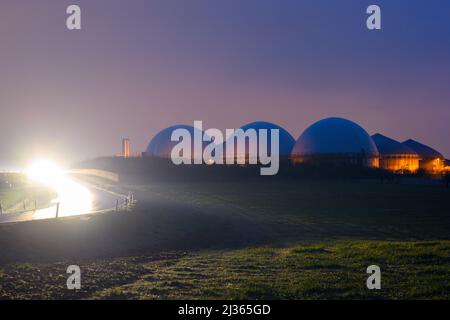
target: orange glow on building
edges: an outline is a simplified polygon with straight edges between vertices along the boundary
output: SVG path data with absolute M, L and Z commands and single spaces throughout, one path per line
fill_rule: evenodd
M 413 173 L 418 171 L 419 167 L 419 159 L 418 155 L 410 154 L 411 155 L 405 154 L 399 155 L 382 155 L 380 158 L 380 167 L 386 170 L 397 172 L 406 173 Z
M 295 164 L 306 164 L 329 165 L 349 165 L 362 167 L 375 168 L 380 168 L 380 160 L 378 154 L 350 153 L 345 153 L 335 154 L 329 153 L 331 154 L 297 154 L 290 157 L 291 162 Z
M 445 160 L 440 158 L 435 158 L 431 159 L 422 159 L 420 162 L 420 168 L 432 174 L 439 174 L 444 172 L 445 170 Z

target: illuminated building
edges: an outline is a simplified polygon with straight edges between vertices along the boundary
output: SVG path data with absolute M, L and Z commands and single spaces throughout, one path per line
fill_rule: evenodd
M 244 125 L 240 129 L 246 132 L 251 129 L 255 130 L 256 134 L 256 139 L 254 140 L 255 148 L 253 149 L 255 157 L 254 159 L 250 159 L 250 149 L 249 138 L 245 138 L 245 142 L 241 143 L 245 145 L 245 149 L 242 153 L 238 148 L 238 139 L 236 134 L 231 137 L 224 143 L 223 152 L 226 158 L 227 148 L 230 144 L 230 139 L 234 139 L 234 149 L 233 153 L 234 157 L 234 163 L 254 163 L 258 162 L 259 148 L 261 141 L 260 130 L 267 130 L 267 150 L 263 151 L 268 155 L 272 155 L 271 144 L 271 130 L 277 129 L 279 134 L 279 158 L 282 160 L 287 160 L 290 156 L 292 150 L 295 143 L 295 140 L 289 132 L 283 128 L 273 123 L 261 121 L 257 121 Z M 227 159 L 227 163 L 233 163 L 232 159 Z
M 337 165 L 336 164 L 352 165 L 375 168 L 379 167 L 379 155 L 378 150 L 374 142 L 367 132 L 359 125 L 351 121 L 341 118 L 328 118 L 316 122 L 306 129 L 298 139 L 294 147 L 291 156 L 292 163 L 307 163 Z
M 416 151 L 420 158 L 419 163 L 419 168 L 427 172 L 432 174 L 436 174 L 440 173 L 444 170 L 445 166 L 445 159 L 441 153 L 430 147 L 414 140 L 410 139 L 403 142 L 403 144 Z
M 416 172 L 419 168 L 419 156 L 416 151 L 405 145 L 395 140 L 385 136 L 377 133 L 371 137 L 374 141 L 380 154 L 380 168 L 391 171 L 404 173 L 411 172 Z
M 444 168 L 447 173 L 450 173 L 450 160 L 446 159 L 445 162 L 445 168 Z

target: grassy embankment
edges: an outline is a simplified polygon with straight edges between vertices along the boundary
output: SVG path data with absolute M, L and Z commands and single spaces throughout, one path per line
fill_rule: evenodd
M 235 183 L 183 183 L 114 187 L 134 190 L 139 202 L 135 212 L 130 215 L 108 215 L 73 224 L 52 222 L 51 228 L 65 228 L 72 232 L 72 238 L 83 229 L 83 251 L 92 248 L 94 255 L 76 259 L 68 255 L 38 263 L 30 258 L 30 263 L 6 263 L 0 273 L 0 296 L 15 298 L 208 298 L 297 299 L 358 298 L 450 298 L 450 190 L 440 185 L 404 183 L 396 184 L 383 184 L 375 180 L 362 181 L 358 180 L 337 181 L 327 180 L 278 180 Z M 75 293 L 65 289 L 65 268 L 72 263 L 79 264 L 83 271 L 83 290 Z M 382 291 L 366 290 L 366 267 L 372 264 L 380 265 L 382 272 Z M 76 254 L 80 244 L 68 242 L 69 249 Z M 106 243 L 112 247 L 104 256 Z M 104 255 L 96 258 L 94 252 Z M 113 250 L 120 246 L 120 252 Z
M 24 211 L 24 203 L 26 210 L 34 209 L 35 203 L 40 208 L 44 208 L 48 206 L 55 195 L 53 191 L 45 187 L 28 182 L 22 174 L 8 174 L 10 175 L 0 177 L 3 181 L 7 179 L 8 183 L 11 183 L 12 187 L 8 187 L 6 183 L 1 183 L 0 192 L 0 202 L 4 213 L 15 213 Z
M 83 271 L 83 285 L 81 291 L 69 291 L 65 287 L 67 263 L 8 265 L 0 274 L 0 298 L 82 298 L 105 299 L 327 299 L 450 299 L 450 241 L 400 242 L 372 241 L 338 241 L 320 243 L 292 245 L 286 248 L 262 247 L 237 250 L 226 250 L 152 255 L 89 261 L 80 265 Z M 367 278 L 366 267 L 372 264 L 380 265 L 382 272 L 382 291 L 369 291 L 365 286 Z

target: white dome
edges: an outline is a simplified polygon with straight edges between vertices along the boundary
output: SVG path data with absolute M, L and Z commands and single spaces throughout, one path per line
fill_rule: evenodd
M 378 156 L 378 150 L 373 140 L 369 135 L 362 127 L 351 121 L 341 118 L 326 118 L 315 123 L 306 129 L 296 142 L 292 152 L 292 156 L 331 154 L 364 154 L 372 156 Z
M 249 129 L 253 129 L 257 131 L 258 137 L 259 139 L 259 130 L 264 129 L 268 130 L 268 141 L 267 139 L 268 146 L 268 152 L 271 153 L 271 149 L 270 148 L 271 144 L 271 140 L 269 131 L 275 129 L 279 130 L 279 155 L 282 157 L 288 157 L 291 153 L 292 150 L 295 143 L 295 140 L 289 132 L 283 128 L 275 124 L 269 122 L 261 121 L 256 121 L 258 122 L 253 122 L 245 125 L 240 128 L 245 131 Z
M 288 158 L 290 155 L 293 147 L 295 143 L 295 140 L 288 131 L 277 125 L 269 122 L 261 121 L 256 122 L 248 123 L 240 128 L 245 132 L 250 129 L 254 129 L 256 131 L 257 143 L 259 144 L 260 135 L 259 129 L 260 130 L 262 129 L 267 130 L 267 150 L 268 154 L 272 154 L 271 145 L 271 137 L 270 130 L 275 129 L 279 130 L 279 148 L 278 153 L 280 157 Z M 238 154 L 237 146 L 236 145 L 236 140 L 235 142 L 234 152 L 236 153 L 236 157 L 249 157 L 249 143 L 247 139 L 245 141 L 245 154 Z M 232 141 L 236 139 L 237 134 L 233 134 L 228 140 L 223 143 L 223 154 L 226 154 L 227 150 L 227 145 Z M 259 147 L 258 145 L 256 149 L 258 153 Z
M 203 132 L 200 130 L 188 125 L 174 125 L 163 130 L 156 134 L 150 142 L 147 147 L 146 154 L 149 157 L 154 157 L 170 159 L 172 150 L 174 146 L 179 143 L 175 141 L 171 141 L 171 136 L 174 131 L 178 129 L 184 129 L 188 131 L 193 138 L 195 130 L 196 131 L 200 132 L 203 136 Z M 195 156 L 194 155 L 193 145 L 192 143 L 191 157 Z

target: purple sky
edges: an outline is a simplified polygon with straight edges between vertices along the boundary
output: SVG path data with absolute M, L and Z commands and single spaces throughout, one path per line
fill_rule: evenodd
M 234 128 L 255 120 L 272 121 L 284 127 L 296 138 L 310 124 L 324 117 L 341 116 L 356 121 L 371 134 L 379 132 L 398 140 L 413 138 L 428 144 L 450 157 L 450 2 L 445 0 L 425 1 L 368 1 L 360 0 L 344 1 L 302 0 L 134 0 L 126 1 L 104 0 L 73 1 L 51 0 L 1 0 L 0 5 L 0 167 L 25 164 L 32 157 L 50 157 L 66 162 L 118 153 L 124 136 L 131 138 L 133 151 L 143 151 L 153 135 L 164 127 L 178 123 L 192 124 L 193 120 L 203 120 L 206 127 Z M 370 3 L 382 6 L 383 31 L 368 31 L 365 26 L 365 10 Z M 73 3 L 81 5 L 83 30 L 74 32 L 65 29 L 66 7 Z

